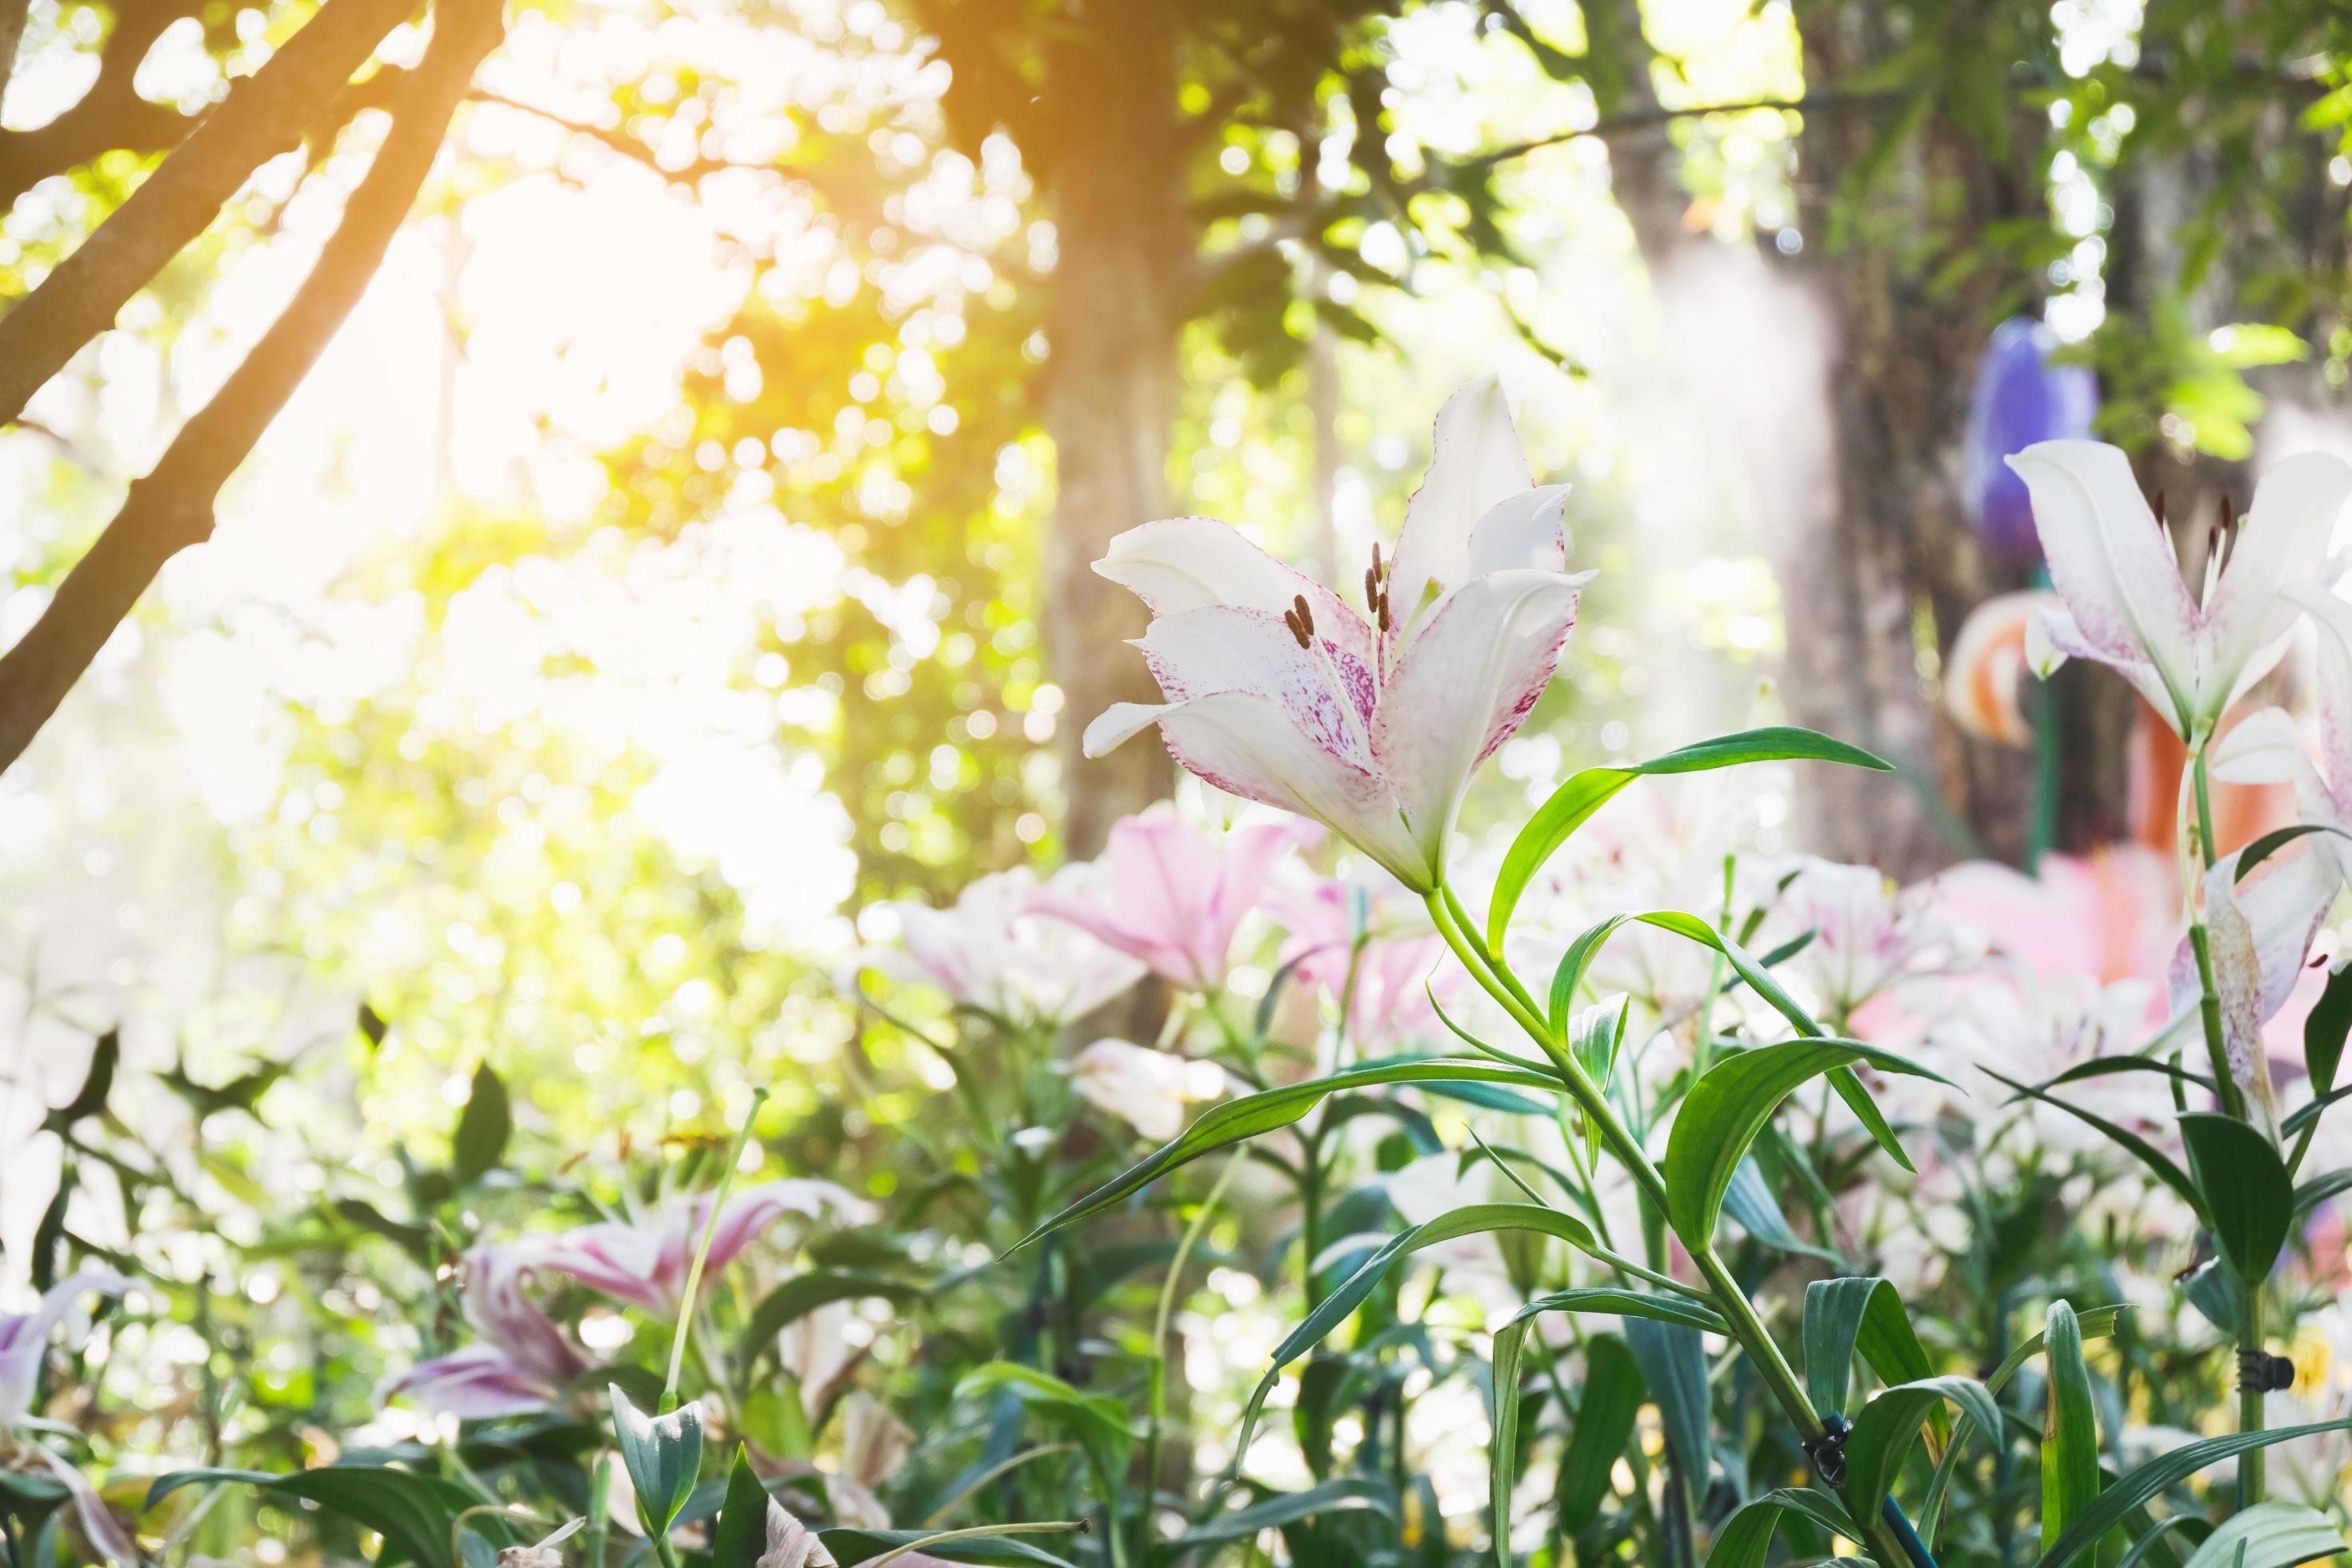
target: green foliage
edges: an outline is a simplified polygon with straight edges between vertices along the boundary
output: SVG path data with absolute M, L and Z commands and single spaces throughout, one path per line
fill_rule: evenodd
M 200 1468 L 177 1471 L 157 1478 L 146 1494 L 148 1509 L 184 1486 L 230 1483 L 249 1485 L 278 1495 L 313 1503 L 381 1535 L 405 1557 L 425 1568 L 458 1568 L 452 1555 L 454 1525 L 474 1499 L 463 1489 L 440 1478 L 385 1466 L 336 1465 L 286 1474 L 225 1468 Z
M 1853 1357 L 1859 1352 L 1885 1384 L 1892 1384 L 1918 1381 L 1932 1375 L 1932 1367 L 1893 1282 L 1880 1278 L 1841 1278 L 1810 1283 L 1804 1300 L 1802 1339 L 1808 1393 L 1822 1412 L 1842 1412 L 1847 1408 Z
M 1664 1167 L 1669 1220 L 1693 1252 L 1711 1250 L 1719 1213 L 1740 1162 L 1787 1097 L 1808 1080 L 1864 1063 L 1881 1070 L 1935 1079 L 1940 1076 L 1898 1055 L 1853 1041 L 1804 1038 L 1754 1048 L 1726 1058 L 1693 1084 L 1672 1130 Z M 1873 1111 L 1873 1133 L 1891 1154 L 1908 1165 L 1893 1136 Z
M 710 1547 L 712 1568 L 754 1568 L 767 1549 L 767 1516 L 771 1498 L 751 1466 L 746 1450 L 740 1443 L 729 1471 L 726 1491 Z
M 1864 751 L 1804 729 L 1776 727 L 1724 736 L 1688 746 L 1635 765 L 1582 769 L 1561 785 L 1528 819 L 1507 852 L 1489 906 L 1485 937 L 1490 949 L 1497 952 L 1521 895 L 1535 874 L 1597 810 L 1639 777 L 1701 772 L 1768 761 L 1820 760 L 1885 771 L 1892 765 Z
M 504 1083 L 486 1063 L 478 1068 L 454 1139 L 454 1172 L 460 1184 L 471 1184 L 499 1164 L 512 1132 L 512 1121 Z
M 649 1536 L 665 1537 L 693 1493 L 699 1478 L 703 1444 L 703 1425 L 698 1405 L 689 1404 L 652 1417 L 637 1410 L 616 1383 L 608 1388 L 615 1437 L 635 1491 L 640 1520 Z
M 2182 1136 L 2218 1246 L 2242 1280 L 2257 1285 L 2269 1275 L 2284 1245 L 2294 1209 L 2293 1181 L 2275 1146 L 2263 1132 L 2245 1122 L 2216 1113 L 2192 1112 L 2179 1118 Z
M 2070 1305 L 2057 1300 L 2048 1308 L 2044 1341 L 2048 1374 L 2048 1405 L 2042 1437 L 2041 1539 L 2045 1552 L 2063 1535 L 2066 1528 L 2097 1500 L 2101 1486 L 2098 1438 L 2089 1373 L 2084 1360 L 2082 1330 Z

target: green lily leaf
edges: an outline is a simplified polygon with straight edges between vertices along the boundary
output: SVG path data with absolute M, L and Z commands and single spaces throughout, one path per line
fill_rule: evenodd
M 1638 777 L 1705 771 L 1764 761 L 1821 760 L 1888 772 L 1893 765 L 1867 752 L 1801 727 L 1769 727 L 1714 738 L 1640 763 L 1584 769 L 1569 778 L 1530 817 L 1507 849 L 1489 907 L 1486 937 L 1490 951 L 1498 952 L 1515 907 L 1537 871 L 1594 813 Z
M 608 1387 L 617 1440 L 636 1494 L 641 1521 L 649 1536 L 664 1537 L 692 1494 L 698 1479 L 703 1444 L 703 1426 L 698 1405 L 687 1405 L 664 1415 L 648 1417 L 633 1405 L 617 1383 Z

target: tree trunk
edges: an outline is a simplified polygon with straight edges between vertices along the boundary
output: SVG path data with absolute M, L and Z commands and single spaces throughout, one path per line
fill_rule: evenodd
M 1111 822 L 1170 793 L 1174 768 L 1160 745 L 1142 736 L 1102 759 L 1084 759 L 1078 746 L 1085 727 L 1113 702 L 1161 700 L 1140 658 L 1121 642 L 1140 635 L 1148 619 L 1139 603 L 1091 571 L 1117 533 L 1171 513 L 1167 470 L 1179 387 L 1177 288 L 1195 249 L 1184 204 L 1183 157 L 1177 111 L 1173 31 L 1158 4 L 1139 4 L 1121 26 L 1056 43 L 1048 53 L 1047 88 L 1064 100 L 1055 120 L 1094 129 L 1057 151 L 1050 175 L 1058 252 L 1049 309 L 1043 415 L 1056 452 L 1057 500 L 1045 553 L 1045 654 L 1065 701 L 1057 731 L 1066 803 L 1064 840 L 1071 857 L 1091 856 L 1102 847 Z
M 2021 216 L 2042 198 L 2021 157 L 1998 163 L 1948 122 L 1932 119 L 1913 141 L 1901 171 L 1882 177 L 1853 234 L 1839 234 L 1841 185 L 1869 154 L 1883 127 L 1857 106 L 1808 115 L 1798 157 L 1804 271 L 1828 322 L 1828 480 L 1811 514 L 1790 519 L 1779 562 L 1789 629 L 1784 698 L 1790 719 L 1876 750 L 1902 766 L 1911 788 L 1878 776 L 1825 769 L 1806 780 L 1799 824 L 1807 847 L 1838 859 L 1874 863 L 1906 881 L 1968 854 L 2017 860 L 2025 850 L 2034 778 L 2031 754 L 1962 736 L 1937 701 L 1936 678 L 1967 613 L 1991 595 L 2024 584 L 1988 558 L 1971 531 L 1961 491 L 1960 445 L 1976 363 L 2012 279 L 1984 257 L 1967 279 L 1937 288 L 1901 252 L 1919 234 L 1944 231 L 1963 247 L 1992 220 Z M 2081 679 L 2076 671 L 2047 692 L 2066 752 L 2056 837 L 2060 847 L 2084 847 L 2114 834 L 2126 817 L 2125 744 L 2131 708 L 2123 684 Z M 1823 8 L 1804 17 L 1802 37 L 1811 89 L 1853 75 L 1885 51 L 1864 8 Z M 1934 223 L 1929 205 L 1957 193 L 1960 216 Z

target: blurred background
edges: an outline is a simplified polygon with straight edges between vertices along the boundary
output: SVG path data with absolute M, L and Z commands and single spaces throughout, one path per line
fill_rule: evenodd
M 2037 437 L 2093 430 L 2131 448 L 2199 571 L 2209 522 L 2268 455 L 2346 446 L 2352 17 L 2325 0 L 516 0 L 411 214 L 350 320 L 223 493 L 212 540 L 173 559 L 0 786 L 0 1054 L 8 1084 L 0 1243 L 18 1260 L 75 1151 L 41 1128 L 109 1035 L 154 1078 L 152 1128 L 233 1233 L 239 1191 L 324 1192 L 331 1171 L 383 1171 L 495 1061 L 524 1127 L 583 1151 L 709 1131 L 770 1079 L 780 1115 L 873 1134 L 922 1110 L 913 1092 L 842 1096 L 878 1052 L 833 979 L 894 897 L 944 900 L 978 872 L 1094 853 L 1111 821 L 1176 787 L 1156 747 L 1079 761 L 1076 735 L 1105 704 L 1146 690 L 1134 603 L 1086 570 L 1120 530 L 1171 513 L 1217 515 L 1350 593 L 1426 461 L 1432 415 L 1457 383 L 1499 368 L 1540 477 L 1572 480 L 1570 566 L 1599 569 L 1558 681 L 1465 819 L 1482 830 L 1574 769 L 1763 721 L 1810 723 L 1899 760 L 1903 784 L 1832 778 L 1782 807 L 1788 841 L 1911 879 L 1958 858 L 2085 848 L 2171 819 L 2169 784 L 2120 681 L 2084 669 L 2020 688 L 2013 630 L 1969 616 L 2036 580 L 2032 527 L 1997 458 Z M 209 398 L 318 258 L 429 31 L 414 22 L 0 433 L 0 647 L 20 637 L 189 413 Z M 31 0 L 0 121 L 0 299 L 25 297 L 312 8 L 217 0 Z M 73 1224 L 98 1241 L 137 1222 L 86 1193 Z

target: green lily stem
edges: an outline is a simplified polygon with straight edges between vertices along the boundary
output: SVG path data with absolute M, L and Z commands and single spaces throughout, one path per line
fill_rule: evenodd
M 2236 1119 L 2245 1120 L 2245 1105 L 2231 1069 L 2207 926 L 2200 920 L 2191 922 L 2189 934 L 2201 991 L 2200 1007 L 2202 1028 L 2209 1052 L 2209 1064 L 2223 1110 Z
M 749 1109 L 733 1141 L 688 1271 L 660 1400 L 660 1412 L 665 1415 L 677 1407 L 677 1389 L 708 1256 L 730 1188 L 758 1114 L 767 1100 L 769 1091 L 763 1087 L 755 1090 Z
M 2241 1347 L 2261 1352 L 2265 1334 L 2264 1289 L 2261 1280 L 2245 1282 L 2241 1307 Z M 2257 1447 L 2239 1456 L 2236 1480 L 2236 1507 L 2242 1511 L 2262 1503 L 2265 1488 L 2264 1449 Z M 2266 1424 L 2265 1395 L 2255 1379 L 2253 1387 L 2242 1376 L 2239 1394 L 2241 1432 L 2261 1432 Z
M 1167 1339 L 1175 1295 L 1187 1261 L 1206 1229 L 1231 1181 L 1243 1163 L 1239 1154 L 1228 1160 L 1181 1236 L 1166 1274 L 1154 1317 L 1143 1479 L 1144 1504 L 1139 1515 L 1138 1557 L 1149 1556 L 1167 1403 Z
M 2249 1120 L 2246 1100 L 2231 1069 L 2208 931 L 2200 917 L 2190 925 L 2190 939 L 2201 988 L 2200 1013 L 2216 1085 L 2225 1112 L 2242 1121 Z M 2201 866 L 2209 872 L 2219 858 L 2210 801 L 2208 759 L 2210 737 L 2203 737 L 2193 750 L 2189 772 L 2194 795 L 2196 843 Z M 2263 1349 L 2265 1321 L 2263 1281 L 2248 1280 L 2242 1289 L 2239 1349 L 2260 1355 Z M 2236 1478 L 2236 1507 L 2242 1511 L 2263 1501 L 2266 1477 L 2265 1455 L 2259 1447 L 2239 1457 Z M 2266 1424 L 2265 1396 L 2259 1387 L 2245 1387 L 2242 1377 L 2239 1396 L 2240 1432 L 2261 1432 Z
M 1662 1216 L 1671 1214 L 1664 1176 L 1585 1071 L 1544 1023 L 1504 964 L 1474 941 L 1461 920 L 1458 903 L 1449 891 L 1429 893 L 1425 901 L 1438 931 L 1471 975 L 1510 1015 L 1555 1064 L 1566 1088 Z M 1819 1441 L 1828 1430 L 1804 1388 L 1743 1290 L 1709 1246 L 1693 1258 L 1711 1287 L 1711 1300 L 1807 1444 Z M 1884 1514 L 1854 1521 L 1870 1535 L 1872 1548 L 1885 1568 L 1903 1568 L 1916 1561 Z

